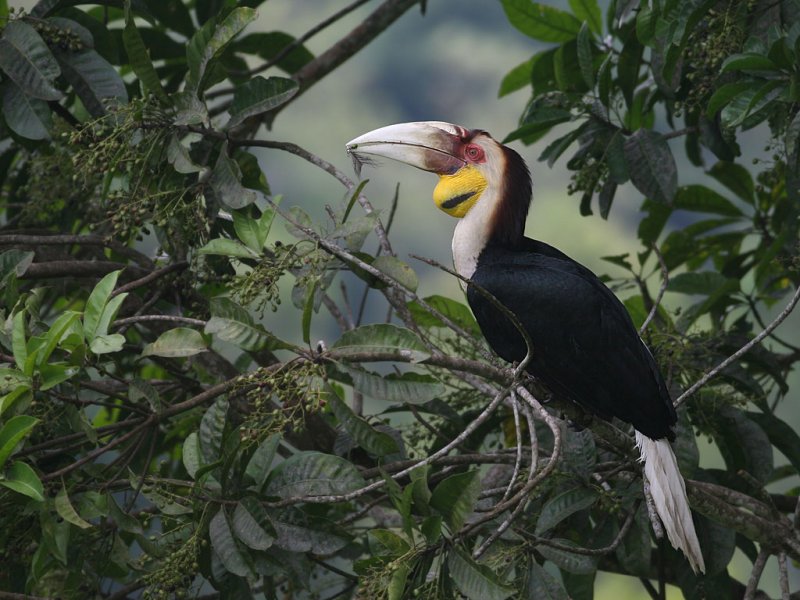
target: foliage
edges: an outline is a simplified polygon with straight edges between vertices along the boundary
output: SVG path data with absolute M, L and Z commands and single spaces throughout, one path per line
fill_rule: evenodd
M 507 137 L 531 144 L 557 127 L 540 159 L 551 165 L 577 144 L 568 164 L 583 215 L 597 209 L 607 219 L 618 187 L 629 183 L 644 196 L 638 255 L 610 257 L 627 303 L 678 395 L 762 330 L 771 343 L 754 345 L 681 402 L 676 452 L 687 480 L 709 574 L 696 578 L 676 553 L 653 540 L 631 437 L 622 424 L 597 422 L 577 432 L 559 419 L 587 420 L 571 405 L 537 402 L 547 394 L 500 362 L 480 343 L 474 318 L 460 299 L 418 295 L 415 271 L 393 254 L 384 224 L 359 186 L 327 162 L 294 144 L 258 137 L 282 110 L 417 1 L 385 2 L 353 33 L 319 57 L 284 32 L 248 32 L 259 2 L 126 0 L 85 8 L 42 0 L 28 13 L 0 7 L 1 148 L 0 312 L 0 591 L 58 598 L 206 597 L 241 598 L 590 598 L 597 569 L 632 575 L 677 584 L 689 598 L 744 592 L 728 566 L 737 547 L 758 567 L 769 553 L 800 560 L 800 537 L 791 520 L 797 498 L 781 491 L 798 483 L 800 437 L 775 414 L 800 349 L 765 330 L 763 310 L 784 301 L 798 284 L 800 7 L 794 2 L 612 2 L 604 18 L 595 0 L 570 1 L 571 13 L 526 0 L 501 0 L 512 25 L 547 46 L 506 76 L 500 93 L 533 87 L 518 129 Z M 333 175 L 347 192 L 323 224 L 279 203 L 253 153 L 254 147 L 290 152 Z M 391 310 L 386 323 L 361 323 L 362 307 L 336 303 L 329 290 L 341 283 Z M 739 162 L 741 133 L 759 126 L 771 156 L 751 170 Z M 265 315 L 290 295 L 297 339 L 281 340 Z M 696 435 L 708 436 L 721 451 L 727 470 L 699 468 Z M 341 335 L 327 346 L 311 344 L 311 323 L 327 314 L 339 324 Z M 682 311 L 667 311 L 649 291 L 661 272 L 666 290 L 688 297 Z M 677 175 L 684 158 L 707 172 L 702 183 L 687 185 Z M 375 399 L 383 411 L 365 415 L 363 396 Z M 786 455 L 789 465 L 775 465 L 773 448 Z M 274 233 L 279 222 L 292 237 L 284 242 Z

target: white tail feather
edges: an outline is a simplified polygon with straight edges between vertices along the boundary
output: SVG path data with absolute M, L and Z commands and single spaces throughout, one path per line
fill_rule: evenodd
M 636 430 L 636 443 L 639 449 L 644 466 L 644 475 L 647 479 L 656 510 L 672 546 L 682 551 L 686 556 L 694 572 L 705 572 L 705 567 L 686 494 L 685 484 L 679 470 L 675 456 L 667 439 L 653 440 Z

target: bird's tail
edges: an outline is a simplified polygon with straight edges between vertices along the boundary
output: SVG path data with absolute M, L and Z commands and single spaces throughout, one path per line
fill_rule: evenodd
M 636 443 L 639 449 L 644 466 L 644 475 L 647 479 L 657 514 L 662 522 L 672 546 L 682 551 L 687 558 L 694 572 L 705 572 L 705 565 L 696 533 L 686 493 L 684 481 L 680 473 L 675 456 L 667 439 L 653 440 L 636 430 Z

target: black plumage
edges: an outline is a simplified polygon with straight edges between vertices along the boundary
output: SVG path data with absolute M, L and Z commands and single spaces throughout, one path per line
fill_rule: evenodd
M 556 249 L 540 241 L 524 238 L 514 249 L 491 243 L 481 253 L 467 293 L 468 302 L 489 345 L 500 357 L 510 362 L 520 362 L 526 355 L 525 341 L 514 325 L 475 285 L 488 291 L 504 306 L 516 315 L 532 341 L 534 351 L 526 369 L 549 388 L 556 396 L 574 401 L 603 418 L 615 417 L 633 424 L 635 428 L 652 439 L 674 438 L 672 427 L 676 421 L 676 414 L 662 377 L 651 354 L 639 337 L 634 325 L 621 302 L 591 271 Z

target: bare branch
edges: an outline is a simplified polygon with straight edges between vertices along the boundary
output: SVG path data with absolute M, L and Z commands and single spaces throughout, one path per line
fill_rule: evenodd
M 762 547 L 759 552 L 755 561 L 748 581 L 743 600 L 754 600 L 755 594 L 758 588 L 758 585 L 769 555 L 765 548 Z
M 657 296 L 649 312 L 647 317 L 640 328 L 638 334 L 642 336 L 652 320 L 655 316 L 665 293 L 669 280 L 669 273 L 662 255 L 655 243 L 652 248 L 659 262 L 662 276 L 662 282 Z
M 113 322 L 110 327 L 114 328 L 123 327 L 138 323 L 147 322 L 166 322 L 184 324 L 199 327 L 205 327 L 206 321 L 187 317 L 171 315 L 142 315 L 127 318 L 119 319 Z
M 709 371 L 682 394 L 674 401 L 675 408 L 679 406 L 698 390 L 719 373 L 746 353 L 763 340 L 785 320 L 791 313 L 800 299 L 800 287 L 799 285 L 790 301 L 777 317 L 759 334 L 733 354 Z
M 121 293 L 130 291 L 140 287 L 145 286 L 162 277 L 173 272 L 186 269 L 189 265 L 189 263 L 185 261 L 181 261 L 166 266 L 119 287 L 113 291 L 112 296 L 115 296 Z

